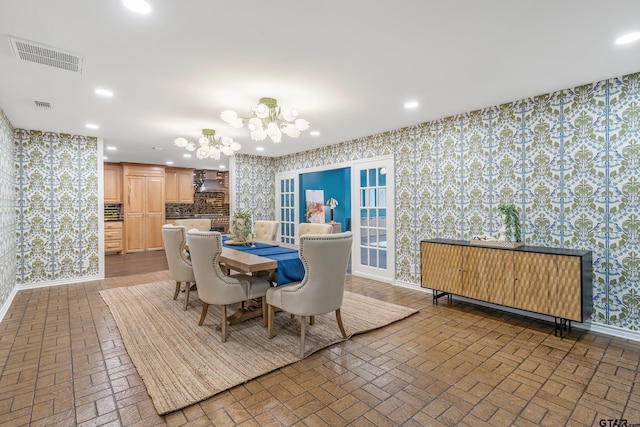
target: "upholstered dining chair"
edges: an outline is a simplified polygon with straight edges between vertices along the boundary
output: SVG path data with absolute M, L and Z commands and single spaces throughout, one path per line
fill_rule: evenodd
M 314 316 L 335 311 L 337 323 L 343 338 L 347 337 L 342 322 L 340 309 L 343 300 L 345 279 L 353 237 L 352 233 L 348 232 L 323 235 L 303 235 L 300 239 L 300 257 L 306 272 L 302 281 L 279 286 L 267 290 L 266 297 L 268 309 L 268 335 L 271 339 L 274 335 L 274 324 L 275 306 L 293 315 L 301 316 L 301 333 L 300 358 L 304 358 L 304 352 L 306 328 L 306 316 L 310 316 L 310 323 L 313 324 Z
M 181 225 L 186 227 L 187 231 L 192 229 L 196 229 L 200 231 L 209 231 L 211 228 L 211 220 L 204 218 L 191 218 L 187 219 L 179 219 L 174 221 L 174 225 Z
M 176 281 L 176 285 L 173 300 L 177 299 L 182 283 L 185 283 L 185 296 L 183 309 L 186 310 L 189 302 L 189 295 L 191 284 L 195 282 L 194 274 L 191 262 L 188 254 L 185 249 L 186 237 L 186 227 L 167 224 L 162 227 L 162 235 L 165 252 L 171 276 Z
M 333 228 L 331 224 L 315 223 L 300 223 L 298 229 L 298 236 L 301 236 L 309 234 L 328 234 L 332 233 Z
M 257 220 L 254 227 L 255 233 L 255 238 L 258 240 L 276 241 L 279 223 L 278 221 Z
M 222 251 L 222 241 L 220 232 L 205 232 L 194 230 L 187 231 L 187 237 L 195 278 L 198 285 L 198 294 L 203 304 L 201 316 L 198 324 L 203 325 L 210 304 L 221 306 L 221 336 L 222 342 L 226 342 L 227 334 L 227 305 L 262 297 L 263 316 L 267 312 L 266 307 L 265 295 L 270 283 L 264 278 L 240 274 L 235 274 L 228 276 L 223 273 L 219 265 L 219 258 Z

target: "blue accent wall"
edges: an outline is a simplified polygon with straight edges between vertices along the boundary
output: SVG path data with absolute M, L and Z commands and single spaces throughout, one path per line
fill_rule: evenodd
M 300 215 L 299 222 L 306 222 L 305 215 L 305 196 L 306 190 L 323 190 L 325 202 L 330 198 L 334 198 L 338 201 L 338 205 L 334 210 L 334 221 L 338 222 L 342 224 L 341 231 L 346 231 L 351 212 L 350 185 L 351 168 L 341 168 L 338 169 L 301 174 L 299 183 L 300 193 Z M 330 222 L 330 210 L 328 206 L 325 206 L 325 222 Z

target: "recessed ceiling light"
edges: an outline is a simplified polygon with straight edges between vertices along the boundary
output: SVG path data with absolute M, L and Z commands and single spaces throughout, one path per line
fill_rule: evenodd
M 406 109 L 414 109 L 418 107 L 419 105 L 420 104 L 416 101 L 407 101 L 409 102 L 405 102 L 404 107 Z
M 96 88 L 94 91 L 95 94 L 104 97 L 113 97 L 114 94 L 113 91 L 107 89 L 101 88 Z
M 188 154 L 183 154 L 183 157 L 186 158 L 190 158 L 192 157 L 191 154 L 190 154 L 186 153 Z
M 173 161 L 166 161 L 166 164 L 169 165 L 173 165 Z
M 225 169 L 227 167 L 224 165 L 219 165 L 220 170 L 221 169 Z
M 264 147 L 256 147 L 256 150 L 259 151 L 264 151 Z
M 640 32 L 634 32 L 622 36 L 616 39 L 615 42 L 617 44 L 626 44 L 634 42 L 640 40 Z
M 309 132 L 309 135 L 314 136 L 319 136 L 320 134 L 321 133 L 317 130 L 314 130 Z
M 147 1 L 143 0 L 123 0 L 124 6 L 130 10 L 136 13 L 143 14 L 148 14 L 151 10 L 151 6 Z
M 91 129 L 99 129 L 99 125 L 90 123 L 85 124 L 86 128 Z
M 109 158 L 107 156 L 103 156 L 103 160 L 107 160 Z
M 106 149 L 112 151 L 114 151 L 118 149 L 114 146 L 107 146 Z

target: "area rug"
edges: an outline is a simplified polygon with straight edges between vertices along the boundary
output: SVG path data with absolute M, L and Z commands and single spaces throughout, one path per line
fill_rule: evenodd
M 287 312 L 276 313 L 274 328 L 276 336 L 269 340 L 261 317 L 248 320 L 240 324 L 229 326 L 226 344 L 221 342 L 220 329 L 220 308 L 211 305 L 203 327 L 198 325 L 202 304 L 193 291 L 189 310 L 183 310 L 181 301 L 172 300 L 176 282 L 165 281 L 99 291 L 114 317 L 128 353 L 146 387 L 158 414 L 163 415 L 196 403 L 230 388 L 299 360 L 300 328 L 298 319 L 291 319 Z M 385 326 L 414 314 L 417 310 L 377 300 L 345 291 L 341 314 L 348 337 Z M 316 316 L 315 324 L 307 327 L 305 356 L 343 340 L 333 313 Z

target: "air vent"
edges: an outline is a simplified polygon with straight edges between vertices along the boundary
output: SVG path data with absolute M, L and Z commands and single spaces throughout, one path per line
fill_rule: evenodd
M 54 48 L 46 46 L 30 41 L 20 39 L 9 36 L 10 43 L 11 43 L 14 55 L 18 58 L 25 61 L 33 62 L 53 67 L 82 74 L 83 58 L 77 55 Z
M 48 102 L 38 101 L 34 101 L 35 104 L 37 108 L 45 109 L 49 109 L 51 108 L 51 104 Z

